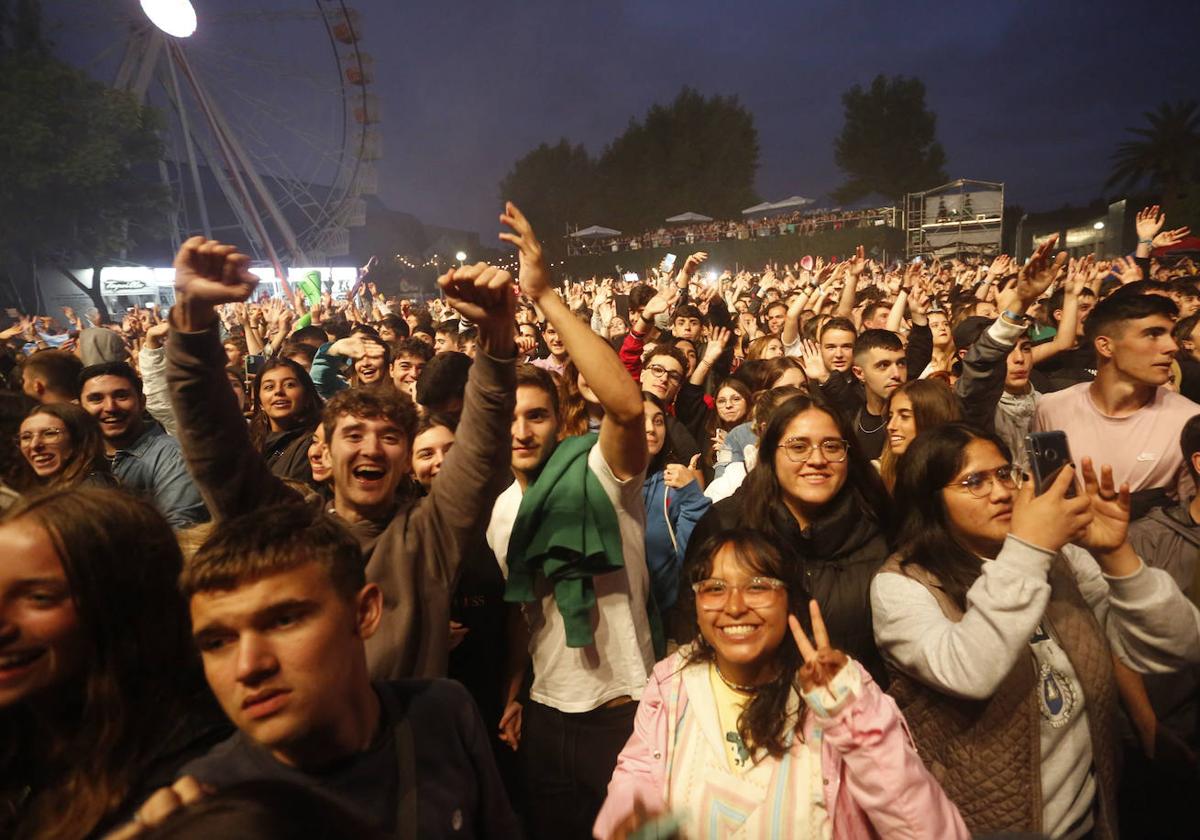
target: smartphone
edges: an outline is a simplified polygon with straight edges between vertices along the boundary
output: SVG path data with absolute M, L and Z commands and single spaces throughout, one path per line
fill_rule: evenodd
M 660 271 L 669 272 L 672 270 L 677 258 L 675 254 L 671 253 L 667 253 L 660 264 Z
M 1035 493 L 1040 495 L 1055 481 L 1059 473 L 1065 466 L 1073 464 L 1069 449 L 1066 433 L 1061 431 L 1032 432 L 1026 436 L 1026 449 L 1035 485 Z M 1068 498 L 1074 498 L 1077 494 L 1077 488 L 1074 481 L 1065 493 Z
M 245 373 L 248 378 L 257 375 L 265 363 L 265 356 L 251 354 L 245 356 L 244 361 Z

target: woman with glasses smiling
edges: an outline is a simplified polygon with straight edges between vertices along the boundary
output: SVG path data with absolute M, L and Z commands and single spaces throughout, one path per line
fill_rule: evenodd
M 1200 616 L 1166 572 L 1144 566 L 1127 541 L 1129 487 L 1115 488 L 1109 467 L 1098 477 L 1089 460 L 1082 463 L 1083 492 L 1072 493 L 1076 473 L 1068 465 L 1040 495 L 1026 482 L 1000 438 L 954 422 L 919 434 L 900 460 L 894 496 L 898 523 L 897 551 L 874 580 L 871 592 L 875 635 L 893 676 L 890 691 L 903 709 L 925 762 L 944 785 L 974 834 L 1020 831 L 1060 838 L 1116 836 L 1115 779 L 1116 700 L 1111 654 L 1139 671 L 1169 671 L 1200 660 Z
M 673 829 L 692 840 L 735 836 L 773 840 L 798 837 L 966 838 L 966 826 L 932 775 L 923 766 L 908 737 L 899 710 L 859 664 L 832 645 L 821 611 L 793 575 L 779 547 L 757 532 L 741 529 L 717 533 L 699 548 L 687 576 L 692 586 L 680 595 L 700 635 L 656 666 L 638 706 L 633 734 L 620 755 L 593 833 L 604 840 L 623 840 L 641 828 L 646 836 L 674 836 Z M 812 640 L 798 619 L 801 615 L 811 630 Z
M 77 405 L 69 403 L 37 405 L 22 422 L 17 437 L 17 444 L 36 478 L 39 489 L 68 488 L 83 485 L 113 487 L 117 484 L 110 471 L 99 426 L 94 418 Z
M 799 581 L 819 604 L 832 635 L 881 682 L 887 678 L 871 630 L 869 593 L 872 577 L 888 555 L 883 518 L 890 502 L 876 468 L 853 446 L 853 430 L 839 412 L 811 395 L 797 395 L 779 404 L 770 415 L 759 442 L 757 462 L 735 494 L 714 504 L 693 532 L 692 545 L 700 545 L 712 532 L 735 527 L 749 527 L 762 533 L 783 551 L 791 581 Z

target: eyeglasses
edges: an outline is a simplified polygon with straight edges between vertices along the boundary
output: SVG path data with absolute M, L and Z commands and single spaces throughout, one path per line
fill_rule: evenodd
M 661 365 L 657 364 L 653 364 L 645 367 L 646 371 L 656 378 L 666 378 L 671 382 L 677 384 L 683 382 L 683 376 L 681 372 L 670 371 Z
M 791 462 L 803 464 L 810 460 L 815 450 L 819 448 L 827 461 L 831 463 L 841 463 L 847 459 L 849 446 L 847 441 L 839 439 L 826 439 L 815 445 L 806 439 L 791 439 L 780 444 L 780 448 Z
M 39 438 L 48 445 L 53 445 L 59 443 L 66 431 L 62 429 L 51 428 L 37 431 L 28 431 L 19 433 L 16 438 L 17 443 L 22 446 L 26 446 L 33 445 Z
M 991 470 L 979 471 L 968 475 L 962 480 L 945 486 L 950 487 L 964 486 L 975 498 L 985 498 L 993 492 L 995 482 L 999 482 L 1002 487 L 1009 490 L 1016 490 L 1022 485 L 1023 473 L 1019 468 L 1011 464 L 1006 464 Z
M 718 578 L 709 578 L 692 584 L 698 607 L 705 610 L 719 610 L 724 608 L 734 590 L 740 590 L 744 605 L 753 609 L 769 606 L 773 603 L 777 591 L 786 589 L 786 583 L 776 578 L 755 576 L 751 578 L 744 584 L 734 585 Z

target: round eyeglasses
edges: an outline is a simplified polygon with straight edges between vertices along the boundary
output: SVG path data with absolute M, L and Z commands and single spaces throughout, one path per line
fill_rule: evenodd
M 946 487 L 965 487 L 975 498 L 984 498 L 991 495 L 997 481 L 1004 489 L 1015 490 L 1021 486 L 1023 474 L 1019 467 L 1011 464 L 1006 464 L 991 470 L 980 471 L 968 474 L 965 478 L 960 481 L 951 483 Z

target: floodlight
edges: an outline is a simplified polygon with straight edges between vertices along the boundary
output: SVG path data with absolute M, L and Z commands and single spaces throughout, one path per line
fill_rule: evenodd
M 193 34 L 197 27 L 197 16 L 194 8 L 189 0 L 139 0 L 142 10 L 156 27 L 173 37 L 184 38 Z
M 467 257 L 466 253 L 462 251 L 458 251 L 455 256 L 455 257 L 460 263 L 464 261 Z
M 1094 223 L 1093 228 L 1098 231 L 1105 229 L 1105 223 L 1102 221 L 1098 221 Z

